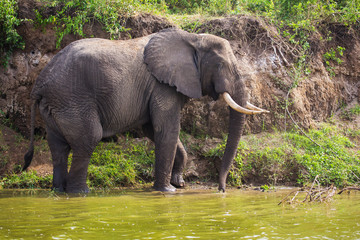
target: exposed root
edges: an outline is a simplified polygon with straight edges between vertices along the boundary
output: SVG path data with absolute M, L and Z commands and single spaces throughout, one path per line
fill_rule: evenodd
M 285 204 L 285 203 L 290 204 L 295 204 L 309 202 L 327 202 L 331 200 L 332 198 L 336 193 L 336 187 L 332 186 L 324 188 L 317 188 L 319 187 L 313 188 L 306 187 L 291 192 L 284 198 L 278 203 L 278 205 Z M 301 197 L 301 193 L 305 193 L 306 195 L 304 199 L 301 200 L 297 199 Z
M 311 186 L 312 187 L 304 187 L 293 191 L 286 195 L 278 204 L 278 205 L 285 204 L 294 204 L 303 203 L 310 202 L 308 203 L 315 202 L 328 202 L 332 200 L 332 199 L 336 194 L 336 186 L 332 185 L 328 187 L 321 187 L 318 181 L 317 180 L 318 176 L 316 176 Z M 341 194 L 345 191 L 350 191 L 355 190 L 360 191 L 360 187 L 346 187 L 337 193 L 337 194 Z M 305 197 L 303 199 L 299 199 L 301 195 L 303 197 L 305 193 Z
M 346 191 L 350 191 L 355 190 L 360 191 L 360 187 L 347 187 L 338 192 L 338 194 L 341 194 Z

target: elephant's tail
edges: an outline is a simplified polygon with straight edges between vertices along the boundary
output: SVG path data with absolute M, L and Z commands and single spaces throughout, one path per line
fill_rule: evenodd
M 27 152 L 24 156 L 24 159 L 25 163 L 23 167 L 22 171 L 24 171 L 30 166 L 34 153 L 34 131 L 35 125 L 36 109 L 38 105 L 39 101 L 37 100 L 35 100 L 32 105 L 31 108 L 31 117 L 30 136 L 30 144 L 29 148 Z

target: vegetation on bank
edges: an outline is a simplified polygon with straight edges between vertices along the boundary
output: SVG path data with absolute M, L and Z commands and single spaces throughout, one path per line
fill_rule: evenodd
M 355 138 L 360 139 L 360 131 L 353 131 L 346 133 L 334 125 L 324 123 L 317 129 L 312 129 L 307 132 L 310 139 L 297 131 L 268 133 L 258 136 L 254 135 L 248 138 L 247 141 L 242 141 L 238 148 L 238 153 L 235 159 L 235 163 L 230 173 L 230 183 L 236 185 L 240 185 L 250 179 L 259 179 L 259 183 L 265 183 L 272 185 L 295 183 L 301 186 L 311 182 L 318 176 L 317 180 L 321 185 L 328 186 L 332 184 L 338 187 L 342 187 L 360 183 L 360 152 L 357 146 L 350 138 Z M 222 143 L 210 152 L 222 155 L 225 145 Z
M 16 28 L 20 25 L 23 20 L 17 17 L 17 0 L 4 0 L 0 2 L 0 65 L 6 67 L 13 51 L 18 48 L 23 49 L 24 47 L 24 42 L 22 38 L 18 33 Z
M 195 32 L 199 30 L 204 18 L 245 14 L 258 16 L 275 26 L 283 39 L 297 51 L 294 56 L 294 82 L 290 89 L 296 88 L 301 76 L 306 76 L 311 71 L 307 65 L 311 50 L 310 37 L 320 30 L 325 37 L 321 41 L 327 42 L 332 41 L 332 34 L 325 26 L 330 23 L 339 23 L 351 29 L 355 25 L 359 25 L 360 1 L 346 0 L 339 1 L 329 0 L 203 0 L 125 0 L 119 1 L 97 0 L 56 0 L 43 1 L 44 9 L 34 9 L 36 19 L 18 19 L 16 0 L 5 0 L 0 2 L 0 64 L 6 66 L 13 51 L 18 48 L 24 48 L 24 42 L 16 28 L 24 21 L 32 22 L 35 28 L 43 28 L 47 25 L 53 26 L 57 36 L 57 44 L 59 48 L 64 35 L 73 34 L 86 37 L 83 30 L 84 24 L 96 21 L 101 23 L 112 39 L 118 38 L 120 33 L 130 31 L 126 27 L 126 18 L 141 12 L 148 12 L 166 17 L 184 29 Z M 228 183 L 237 186 L 256 179 L 262 184 L 274 185 L 281 184 L 305 184 L 314 180 L 317 175 L 319 182 L 324 185 L 334 184 L 339 187 L 360 183 L 360 154 L 359 150 L 360 131 L 355 129 L 346 130 L 331 124 L 323 124 L 317 129 L 312 129 L 307 132 L 312 140 L 297 131 L 265 133 L 260 135 L 246 136 L 239 146 L 234 166 L 230 173 Z M 119 139 L 117 143 L 111 142 L 99 144 L 91 160 L 88 177 L 88 183 L 91 188 L 112 188 L 124 186 L 135 186 L 153 181 L 153 170 L 154 152 L 153 145 L 144 139 L 139 140 L 126 136 Z M 50 188 L 53 176 L 41 176 L 34 171 L 19 173 L 20 167 L 16 166 L 8 176 L 0 176 L 0 188 Z M 339 45 L 328 49 L 323 56 L 324 63 L 330 75 L 334 74 L 334 66 L 342 64 L 345 47 Z M 225 140 L 212 150 L 204 151 L 197 145 L 185 143 L 188 151 L 202 159 L 210 161 L 223 156 Z M 360 115 L 360 106 L 356 106 L 343 112 L 340 117 L 343 121 L 351 121 Z M 4 166 L 10 161 L 7 157 L 7 144 L 0 144 L 0 167 Z M 183 132 L 182 138 L 193 138 Z M 215 174 L 211 180 L 216 181 Z M 1 113 L 0 118 L 5 119 Z
M 24 43 L 16 29 L 24 21 L 31 21 L 37 27 L 42 27 L 50 23 L 56 31 L 58 48 L 64 36 L 68 34 L 73 34 L 86 37 L 83 31 L 84 24 L 96 21 L 101 23 L 112 39 L 118 38 L 120 33 L 128 30 L 126 26 L 126 18 L 141 12 L 148 12 L 166 17 L 170 19 L 175 19 L 179 26 L 187 30 L 196 31 L 204 18 L 211 16 L 217 17 L 243 14 L 260 16 L 278 27 L 282 36 L 291 44 L 299 45 L 302 51 L 301 55 L 297 56 L 299 61 L 303 61 L 309 50 L 309 38 L 312 33 L 319 30 L 324 23 L 335 22 L 350 26 L 354 24 L 359 24 L 360 2 L 351 0 L 336 1 L 332 0 L 246 0 L 123 0 L 119 1 L 99 0 L 37 0 L 45 5 L 42 9 L 35 9 L 36 19 L 19 19 L 17 12 L 17 0 L 5 0 L 0 2 L 0 48 L 1 64 L 6 66 L 10 56 L 14 49 L 24 47 Z M 335 56 L 332 51 L 324 57 L 331 69 L 330 61 L 339 58 L 339 54 L 333 49 Z M 193 18 L 188 14 L 200 16 Z M 44 10 L 49 8 L 51 11 Z
M 228 178 L 228 184 L 235 186 L 240 186 L 251 183 L 272 186 L 283 184 L 292 185 L 304 185 L 314 181 L 317 175 L 317 181 L 324 186 L 334 185 L 338 187 L 343 187 L 360 183 L 360 152 L 357 145 L 360 141 L 360 130 L 346 130 L 329 123 L 323 123 L 318 128 L 309 130 L 308 134 L 312 140 L 295 131 L 281 132 L 275 130 L 271 133 L 262 133 L 258 135 L 244 136 L 238 147 L 238 152 Z M 119 138 L 117 142 L 101 142 L 92 156 L 88 173 L 88 184 L 91 189 L 108 189 L 133 186 L 138 187 L 153 181 L 154 155 L 154 145 L 148 140 L 144 138 L 138 139 L 127 135 Z M 41 176 L 34 171 L 20 173 L 21 166 L 16 165 L 13 173 L 0 178 L 0 188 L 50 188 L 52 180 L 52 175 Z M 182 132 L 181 137 L 188 152 L 200 160 L 212 163 L 221 158 L 225 149 L 226 139 L 212 149 L 204 148 L 204 139 L 190 140 L 194 137 Z M 211 173 L 204 179 L 197 179 L 201 181 L 217 181 L 216 173 Z M 0 153 L 4 153 L 5 149 L 0 149 Z M 69 164 L 72 158 L 70 153 Z M 192 182 L 191 178 L 186 180 Z
M 107 189 L 143 185 L 153 180 L 153 165 L 155 157 L 153 144 L 145 138 L 141 139 L 132 138 L 129 134 L 118 138 L 117 142 L 102 142 L 98 145 L 91 158 L 88 173 L 88 186 L 92 189 Z M 30 170 L 25 172 L 21 172 L 21 165 L 14 165 L 12 173 L 0 177 L 0 188 L 50 188 L 52 184 L 52 174 L 39 174 L 34 170 Z M 34 158 L 42 151 L 50 152 L 45 139 L 42 139 L 36 144 Z M 0 166 L 8 164 L 7 153 L 9 150 L 6 146 L 0 149 L 0 156 Z M 0 143 L 5 146 L 2 135 L 0 128 Z M 72 160 L 72 153 L 70 153 L 68 161 L 70 167 Z M 21 138 L 20 142 L 28 142 Z

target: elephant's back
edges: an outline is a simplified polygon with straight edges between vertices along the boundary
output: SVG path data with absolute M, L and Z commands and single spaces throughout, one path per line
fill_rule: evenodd
M 73 42 L 60 51 L 41 72 L 36 81 L 32 93 L 32 97 L 36 99 L 41 98 L 44 92 L 60 86 L 73 85 L 75 81 L 82 81 L 86 77 L 91 75 L 98 74 L 102 71 L 107 74 L 118 74 L 128 70 L 131 64 L 141 64 L 143 57 L 143 50 L 149 39 L 149 37 L 140 38 L 131 40 L 111 40 L 96 38 L 83 39 Z M 126 61 L 127 65 L 123 65 Z

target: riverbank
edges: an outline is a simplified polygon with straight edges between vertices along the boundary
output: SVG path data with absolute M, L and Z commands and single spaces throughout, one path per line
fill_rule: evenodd
M 228 185 L 237 188 L 252 185 L 269 187 L 278 185 L 299 186 L 310 183 L 317 176 L 320 184 L 325 185 L 333 184 L 340 188 L 359 183 L 360 169 L 360 149 L 360 131 L 350 122 L 345 126 L 329 122 L 320 124 L 315 128 L 308 131 L 306 136 L 297 131 L 283 132 L 278 130 L 243 136 L 238 148 L 238 153 L 228 178 Z M 125 187 L 132 187 L 139 188 L 150 185 L 154 178 L 154 145 L 149 139 L 135 136 L 129 133 L 100 143 L 92 156 L 88 173 L 88 185 L 93 189 L 111 189 Z M 34 159 L 29 171 L 20 173 L 23 163 L 23 156 L 28 146 L 28 140 L 23 138 L 20 134 L 8 127 L 1 125 L 0 130 L 0 162 L 2 166 L 0 174 L 0 188 L 50 188 L 52 183 L 52 168 L 50 152 L 45 139 L 40 137 L 36 140 Z M 224 149 L 226 139 L 212 138 L 208 136 L 195 137 L 182 131 L 180 137 L 187 151 L 189 159 L 184 174 L 186 182 L 201 186 L 212 186 L 217 183 L 217 175 Z M 71 164 L 72 155 L 70 153 L 69 164 Z
M 248 89 L 251 102 L 271 112 L 267 114 L 248 117 L 244 133 L 233 168 L 230 173 L 228 184 L 235 187 L 245 184 L 268 185 L 302 185 L 313 181 L 317 175 L 322 185 L 334 184 L 340 187 L 359 183 L 360 89 L 360 43 L 359 6 L 345 0 L 341 5 L 312 1 L 295 3 L 291 1 L 237 1 L 231 6 L 228 1 L 212 1 L 207 4 L 202 1 L 146 1 L 128 0 L 117 3 L 104 1 L 84 1 L 48 2 L 29 0 L 16 1 L 12 0 L 0 4 L 2 19 L 12 19 L 12 21 L 0 21 L 5 33 L 0 35 L 2 64 L 7 66 L 0 69 L 0 187 L 5 188 L 49 188 L 51 184 L 52 167 L 50 154 L 45 138 L 46 134 L 44 126 L 39 114 L 35 124 L 36 142 L 34 161 L 29 172 L 20 173 L 23 157 L 28 147 L 28 141 L 23 136 L 28 136 L 30 123 L 30 92 L 35 79 L 43 68 L 61 48 L 78 39 L 93 37 L 124 40 L 143 36 L 171 27 L 177 27 L 195 33 L 209 33 L 228 39 L 239 64 L 239 69 Z M 224 148 L 224 137 L 227 133 L 228 111 L 225 103 L 204 97 L 198 100 L 190 100 L 183 109 L 181 138 L 189 155 L 189 160 L 184 174 L 187 182 L 217 182 L 217 170 Z M 89 185 L 93 188 L 109 188 L 137 186 L 152 183 L 154 151 L 151 141 L 141 137 L 141 132 L 132 132 L 101 143 L 94 153 L 89 170 Z

